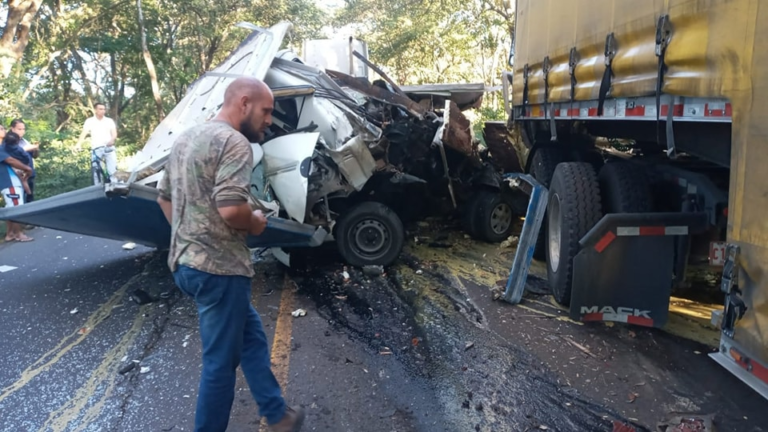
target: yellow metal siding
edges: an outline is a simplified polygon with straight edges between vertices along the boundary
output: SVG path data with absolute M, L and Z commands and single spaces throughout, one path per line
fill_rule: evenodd
M 742 245 L 743 287 L 750 310 L 738 326 L 735 339 L 764 361 L 768 361 L 768 215 L 768 42 L 768 0 L 519 0 L 517 4 L 513 102 L 517 106 L 522 105 L 524 64 L 530 66 L 529 103 L 534 104 L 544 102 L 542 63 L 547 55 L 553 63 L 549 78 L 550 102 L 570 101 L 570 77 L 568 73 L 568 54 L 573 46 L 578 50 L 579 59 L 575 72 L 578 83 L 575 94 L 575 100 L 597 100 L 601 80 L 605 67 L 604 49 L 606 36 L 613 31 L 618 47 L 613 66 L 612 87 L 608 97 L 637 97 L 655 94 L 658 61 L 655 55 L 656 24 L 659 17 L 668 13 L 672 27 L 672 37 L 666 53 L 666 70 L 662 93 L 692 97 L 726 97 L 732 104 L 731 170 L 728 239 Z

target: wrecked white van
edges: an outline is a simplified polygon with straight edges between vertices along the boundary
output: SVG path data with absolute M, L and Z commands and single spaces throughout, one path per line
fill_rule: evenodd
M 251 76 L 264 80 L 276 96 L 272 124 L 263 143 L 253 144 L 254 168 L 251 187 L 254 204 L 267 210 L 269 223 L 264 235 L 248 237 L 249 247 L 271 247 L 277 257 L 289 265 L 288 248 L 317 246 L 334 239 L 344 260 L 356 266 L 392 264 L 401 253 L 405 236 L 402 218 L 432 200 L 449 203 L 446 212 L 463 212 L 469 233 L 489 241 L 502 241 L 512 229 L 513 198 L 499 191 L 502 177 L 479 153 L 461 109 L 480 106 L 484 86 L 394 87 L 381 80 L 373 83 L 335 71 L 323 71 L 305 64 L 294 52 L 279 49 L 292 24 L 281 23 L 269 29 L 255 29 L 229 57 L 190 86 L 184 98 L 157 127 L 142 150 L 135 157 L 128 182 L 91 187 L 42 200 L 17 208 L 0 210 L 0 218 L 87 235 L 134 242 L 162 248 L 169 244 L 170 228 L 155 202 L 159 182 L 176 136 L 189 127 L 212 119 L 219 111 L 227 85 L 238 76 Z

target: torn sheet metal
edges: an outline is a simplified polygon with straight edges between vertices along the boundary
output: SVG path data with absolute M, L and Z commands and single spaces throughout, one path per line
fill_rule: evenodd
M 422 119 L 427 110 L 413 100 L 389 91 L 381 87 L 375 86 L 343 73 L 329 70 L 328 75 L 342 83 L 342 85 L 368 96 L 375 100 L 391 105 L 397 106 L 405 110 L 410 114 L 419 119 Z
M 344 177 L 356 190 L 360 191 L 372 175 L 376 167 L 376 163 L 362 136 L 357 136 L 337 150 L 329 150 L 328 152 Z
M 400 87 L 405 94 L 412 99 L 424 105 L 431 107 L 440 107 L 444 106 L 446 100 L 450 100 L 456 103 L 462 111 L 474 108 L 479 108 L 482 104 L 486 92 L 490 90 L 482 83 L 474 83 L 470 84 L 434 84 L 407 86 Z
M 473 144 L 473 139 L 470 122 L 463 114 L 455 103 L 451 101 L 446 101 L 445 105 L 444 118 L 445 125 L 443 132 L 442 140 L 445 145 L 469 157 L 473 156 L 476 152 L 476 148 Z
M 319 135 L 318 133 L 298 133 L 273 139 L 263 145 L 264 155 L 265 175 L 275 193 L 279 198 L 282 206 L 291 218 L 303 223 L 305 219 L 307 202 L 308 180 L 312 157 Z
M 491 158 L 491 163 L 498 169 L 504 172 L 523 172 L 523 170 L 516 152 L 509 139 L 509 132 L 506 126 L 505 122 L 485 122 L 483 131 L 485 142 L 490 152 Z

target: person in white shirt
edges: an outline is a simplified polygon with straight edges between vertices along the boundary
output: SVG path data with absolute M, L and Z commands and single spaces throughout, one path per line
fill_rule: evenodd
M 94 117 L 89 118 L 85 121 L 79 142 L 83 141 L 87 135 L 90 135 L 91 141 L 91 150 L 100 159 L 104 159 L 111 182 L 116 182 L 115 174 L 117 169 L 117 155 L 114 147 L 117 136 L 116 126 L 114 122 L 111 118 L 105 116 L 106 108 L 104 104 L 97 102 L 94 106 Z

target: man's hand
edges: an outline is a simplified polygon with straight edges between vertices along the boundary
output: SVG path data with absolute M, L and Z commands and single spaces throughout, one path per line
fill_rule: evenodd
M 251 226 L 249 229 L 249 234 L 255 235 L 259 235 L 263 233 L 267 226 L 267 219 L 264 215 L 261 210 L 256 210 L 252 212 L 251 222 Z
M 162 197 L 163 196 L 158 196 L 157 201 L 168 223 L 172 225 L 172 202 L 166 198 Z

